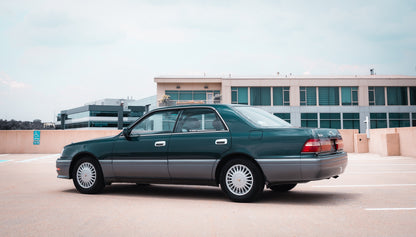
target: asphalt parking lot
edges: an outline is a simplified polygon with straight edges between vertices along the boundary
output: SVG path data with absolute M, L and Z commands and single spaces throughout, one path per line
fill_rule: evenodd
M 0 236 L 416 236 L 416 158 L 406 157 L 382 157 L 372 154 L 349 154 L 349 164 L 345 173 L 337 179 L 312 182 L 298 185 L 292 192 L 282 194 L 266 190 L 260 200 L 255 203 L 234 203 L 229 201 L 218 187 L 153 185 L 144 187 L 129 184 L 115 184 L 106 188 L 101 195 L 81 195 L 75 189 L 71 180 L 56 179 L 55 162 L 58 155 L 20 154 L 0 154 Z

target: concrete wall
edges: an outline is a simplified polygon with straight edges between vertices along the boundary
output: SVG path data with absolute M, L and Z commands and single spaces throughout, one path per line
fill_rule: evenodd
M 354 135 L 357 134 L 358 134 L 358 129 L 346 129 L 342 130 L 337 130 L 340 132 L 343 139 L 344 149 L 344 151 L 349 152 L 354 152 L 355 147 L 354 144 Z
M 35 154 L 48 153 L 60 153 L 65 145 L 75 142 L 101 137 L 109 136 L 113 136 L 121 132 L 118 130 L 41 130 L 40 137 L 40 145 L 33 145 L 33 130 L 0 130 L 0 154 L 17 153 L 31 153 Z
M 416 157 L 416 148 L 415 150 L 416 142 L 416 127 L 408 127 L 406 128 L 397 128 L 375 129 L 370 129 L 369 152 L 379 154 L 383 156 L 393 156 L 400 155 L 405 156 Z
M 33 145 L 33 130 L 20 130 L 14 131 L 4 130 L 0 130 L 0 154 L 15 153 L 32 153 L 36 154 L 45 153 L 57 153 L 61 152 L 64 146 L 71 143 L 100 137 L 111 136 L 116 136 L 121 130 L 41 130 L 40 141 L 40 145 Z M 383 156 L 396 155 L 401 155 L 405 156 L 416 157 L 416 149 L 414 148 L 416 144 L 416 127 L 410 128 L 370 129 L 370 139 L 366 140 L 366 134 L 358 134 L 358 130 L 339 130 L 343 138 L 344 150 L 348 152 L 367 152 L 379 154 Z

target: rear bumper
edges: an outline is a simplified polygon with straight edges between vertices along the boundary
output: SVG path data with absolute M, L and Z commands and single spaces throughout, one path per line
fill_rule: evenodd
M 58 159 L 56 162 L 56 168 L 58 175 L 57 177 L 59 178 L 70 179 L 69 169 L 70 169 L 71 160 L 62 160 Z
M 302 180 L 308 181 L 324 179 L 336 176 L 344 172 L 348 162 L 348 157 L 346 152 L 339 153 L 327 155 L 323 155 L 312 158 L 302 158 L 301 164 L 301 168 Z

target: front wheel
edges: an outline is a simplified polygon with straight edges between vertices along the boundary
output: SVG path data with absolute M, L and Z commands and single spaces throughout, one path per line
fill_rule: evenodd
M 90 157 L 85 157 L 78 160 L 73 170 L 72 176 L 74 184 L 76 188 L 80 193 L 89 194 L 93 194 L 101 192 L 105 186 L 105 184 L 101 170 L 101 168 L 97 160 Z
M 245 159 L 234 159 L 227 162 L 223 168 L 222 168 L 220 176 L 220 181 L 221 187 L 223 191 L 232 201 L 239 202 L 250 202 L 256 199 L 264 189 L 264 179 L 263 175 L 261 171 L 252 161 Z
M 277 185 L 274 185 L 269 187 L 272 191 L 281 192 L 287 192 L 294 188 L 297 184 L 281 184 Z

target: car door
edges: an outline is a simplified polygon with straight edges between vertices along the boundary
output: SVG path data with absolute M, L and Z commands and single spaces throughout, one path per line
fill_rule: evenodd
M 206 181 L 212 181 L 214 178 L 213 171 L 215 164 L 222 154 L 230 148 L 231 144 L 230 133 L 223 121 L 214 109 L 210 108 L 192 108 L 183 110 L 177 123 L 175 131 L 172 135 L 168 152 L 168 164 L 170 175 L 173 180 L 194 180 L 195 182 Z
M 158 179 L 170 179 L 167 163 L 167 152 L 171 135 L 173 131 L 178 115 L 178 110 L 168 110 L 155 112 L 147 116 L 129 130 L 126 137 L 121 135 L 115 143 L 113 153 L 113 172 L 116 177 L 129 178 Z

